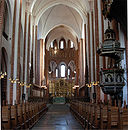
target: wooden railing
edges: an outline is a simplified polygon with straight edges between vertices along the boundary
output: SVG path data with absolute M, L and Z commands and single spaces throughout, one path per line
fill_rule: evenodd
M 6 106 L 2 106 L 2 129 L 6 129 L 4 130 L 11 129 L 24 129 L 31 128 L 42 116 L 46 113 L 48 109 L 46 105 L 46 103 L 42 102 L 26 102 L 26 103 L 11 105 Z
M 128 108 L 125 107 L 127 106 L 121 107 L 111 106 L 109 103 L 106 105 L 102 103 L 98 104 L 95 103 L 83 102 L 75 100 L 70 102 L 70 109 L 73 114 L 75 117 L 81 124 L 85 129 L 113 129 L 111 128 L 118 129 L 128 129 Z

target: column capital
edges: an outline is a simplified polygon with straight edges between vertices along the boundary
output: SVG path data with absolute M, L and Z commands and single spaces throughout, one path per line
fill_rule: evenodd
M 32 12 L 29 11 L 29 8 L 26 8 L 25 12 L 29 15 L 32 15 Z

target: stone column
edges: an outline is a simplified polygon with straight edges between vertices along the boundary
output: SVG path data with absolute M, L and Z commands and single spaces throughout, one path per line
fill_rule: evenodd
M 90 13 L 87 14 L 88 22 L 88 48 L 89 58 L 88 56 L 89 60 L 88 58 L 89 64 L 89 84 L 91 81 L 91 54 L 90 43 L 91 45 L 90 38 Z
M 21 20 L 22 6 L 22 0 L 20 0 L 20 5 L 19 18 L 19 25 L 18 30 L 19 28 L 18 37 L 18 42 L 17 55 L 18 53 L 17 60 L 17 78 L 20 79 L 20 45 L 21 43 L 20 42 L 21 38 L 20 40 L 21 36 L 20 38 L 21 28 Z M 16 98 L 17 100 L 18 105 L 20 102 L 21 90 L 20 86 L 21 87 L 17 82 L 17 86 L 16 84 L 17 88 L 16 86 L 17 90 L 16 89 L 17 96 Z
M 102 28 L 102 44 L 104 41 L 104 18 L 102 13 L 101 14 L 101 18 Z M 107 58 L 103 57 L 103 68 L 106 68 L 106 59 Z M 104 101 L 107 102 L 107 96 L 108 95 L 104 94 Z M 103 9 L 103 7 L 102 0 L 100 2 L 101 8 L 101 13 L 102 11 Z
M 25 63 L 26 59 L 25 61 L 26 57 L 25 59 L 26 55 L 26 36 L 27 22 L 27 12 L 25 12 L 25 17 L 24 30 L 24 46 L 23 59 L 23 81 L 25 81 Z M 24 85 L 22 91 L 24 94 Z
M 16 12 L 17 4 L 17 0 L 15 0 L 14 5 L 14 10 L 13 14 L 14 12 L 13 17 L 13 23 L 12 36 L 12 44 L 11 57 L 11 78 L 14 78 L 14 59 L 15 49 L 14 51 L 15 45 L 15 34 L 16 28 L 15 30 L 16 20 Z M 13 84 L 11 84 L 10 87 L 10 104 L 13 104 Z
M 98 18 L 98 0 L 95 0 L 94 3 L 95 19 L 95 40 L 96 48 L 99 47 L 99 31 Z M 99 56 L 96 52 L 96 78 L 98 82 L 99 80 Z M 97 98 L 97 102 L 101 101 L 100 100 L 100 88 L 98 85 L 96 89 L 98 90 L 96 90 Z
M 5 0 L 1 0 L 0 3 L 0 73 L 1 71 L 1 50 L 2 38 L 3 24 L 4 16 L 4 11 L 5 13 L 4 9 L 5 10 L 4 8 Z M 1 94 L 1 86 L 2 88 L 1 83 L 1 79 L 0 82 L 0 96 Z M 1 95 L 0 97 L 0 105 L 1 103 Z M 0 106 L 0 111 L 1 109 L 1 104 Z M 0 124 L 0 129 L 1 127 L 1 123 Z M 0 118 L 0 122 L 1 122 L 1 118 Z M 0 116 L 1 117 L 1 113 Z
M 39 82 L 40 86 L 42 85 L 42 81 L 44 76 L 43 75 L 43 65 L 44 67 L 43 63 L 44 65 L 43 60 L 43 47 L 44 43 L 43 45 L 43 39 L 40 39 L 40 48 L 37 50 L 40 50 L 40 56 L 38 57 L 39 59 L 40 64 L 39 62 L 40 68 L 39 66 L 40 70 L 40 74 L 39 78 L 40 76 L 40 82 L 39 80 L 40 84 Z
M 28 23 L 28 41 L 27 54 L 27 82 L 29 85 L 30 81 L 30 65 L 29 67 L 30 61 L 30 37 L 31 39 L 30 35 L 30 31 L 31 27 L 30 29 L 31 25 L 31 14 L 29 12 L 28 16 L 29 14 Z
M 2 35 L 3 28 L 4 16 L 5 9 L 4 8 L 5 4 L 5 0 L 1 0 L 0 3 L 0 49 L 1 49 Z M 0 54 L 0 64 L 1 62 L 1 52 Z
M 28 58 L 30 54 L 28 52 L 28 46 L 29 42 L 28 44 L 29 40 L 28 41 L 29 33 L 29 29 L 28 31 L 29 25 L 29 13 L 27 9 L 25 12 L 25 17 L 24 32 L 24 48 L 23 63 L 23 82 L 27 83 L 28 78 L 27 80 L 28 69 L 27 71 L 28 67 L 27 69 L 28 65 Z M 26 90 L 26 86 L 23 86 L 23 91 L 21 91 L 25 94 L 25 98 L 27 101 Z
M 35 27 L 35 82 L 36 84 L 37 71 L 37 24 Z

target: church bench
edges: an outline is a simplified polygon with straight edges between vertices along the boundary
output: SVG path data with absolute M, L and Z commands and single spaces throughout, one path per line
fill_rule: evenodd
M 12 105 L 11 108 L 11 128 L 16 128 L 18 123 L 17 109 L 17 105 Z
M 26 103 L 18 104 L 14 105 L 2 106 L 2 129 L 27 129 L 32 127 L 39 119 L 42 115 L 46 113 L 48 109 L 46 105 L 47 104 L 42 102 L 38 103 L 39 102 L 35 103 L 32 103 L 28 102 Z
M 78 117 L 79 121 L 81 124 L 82 125 L 84 125 L 84 121 L 83 110 L 83 102 L 79 101 L 76 107 L 77 108 L 78 108 L 78 114 L 77 112 Z M 77 110 L 77 109 L 76 109 L 76 110 Z
M 84 102 L 83 107 L 83 111 L 84 123 L 84 127 L 86 127 L 88 121 L 87 120 L 87 113 L 88 115 L 87 110 L 87 103 Z
M 17 107 L 17 114 L 18 118 L 17 125 L 17 129 L 22 128 L 24 124 L 23 121 L 23 111 L 22 104 L 18 104 Z
M 32 114 L 31 119 L 31 123 L 32 125 L 35 121 L 35 108 L 33 103 L 31 103 L 31 114 Z
M 32 104 L 31 101 L 28 105 L 28 109 L 29 119 L 29 126 L 33 125 L 32 124 L 32 114 L 33 116 L 32 109 Z
M 35 107 L 36 115 L 36 122 L 39 118 L 39 104 L 38 101 Z
M 93 127 L 94 120 L 95 114 L 95 108 L 93 103 L 87 103 L 86 106 L 86 123 L 85 127 L 88 129 L 92 129 Z
M 9 105 L 7 106 L 3 106 L 2 109 L 2 129 L 9 129 L 11 126 L 11 106 Z
M 121 120 L 121 124 L 120 128 L 126 130 L 124 129 L 128 129 L 128 108 L 124 108 L 120 111 L 121 113 L 121 117 L 120 122 Z
M 29 103 L 26 102 L 25 105 L 25 113 L 26 117 L 25 122 L 25 128 L 28 128 L 29 126 L 29 118 L 30 120 L 29 115 Z
M 110 129 L 112 128 L 119 129 L 119 125 L 120 123 L 119 120 L 120 122 L 119 117 L 120 119 L 119 115 L 119 111 L 118 107 L 113 106 L 109 106 L 108 104 L 108 112 L 107 117 L 108 115 L 107 120 L 107 128 Z
M 95 110 L 94 115 L 94 123 L 92 127 L 96 129 L 98 129 L 100 124 L 100 105 L 96 103 L 94 103 Z
M 90 115 L 89 126 L 88 124 L 89 128 L 89 129 L 93 129 L 94 127 L 93 126 L 95 118 L 95 105 L 91 103 L 91 110 L 89 111 L 91 111 Z
M 107 129 L 107 125 L 108 115 L 107 117 L 108 113 L 108 106 L 104 104 L 101 103 L 100 106 L 100 129 Z

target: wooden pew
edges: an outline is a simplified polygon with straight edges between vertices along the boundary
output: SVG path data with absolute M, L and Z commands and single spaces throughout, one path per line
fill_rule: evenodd
M 33 117 L 34 123 L 35 123 L 37 119 L 37 114 L 36 116 L 37 112 L 37 107 L 35 103 L 33 105 L 34 112 L 32 113 L 34 113 Z
M 35 114 L 35 110 L 34 112 L 35 108 L 34 110 L 34 105 L 35 104 L 31 103 L 31 115 L 32 113 L 31 121 L 31 125 L 34 124 L 35 120 L 34 122 Z
M 46 103 L 41 102 L 37 103 L 39 102 L 35 103 L 25 103 L 16 105 L 12 105 L 4 106 L 2 108 L 2 129 L 27 129 L 32 127 L 39 119 L 42 115 L 46 113 L 48 109 L 46 105 Z
M 25 124 L 25 128 L 29 128 L 29 120 L 30 122 L 29 113 L 29 103 L 27 101 L 25 104 L 25 109 L 26 119 Z
M 32 105 L 31 107 L 32 103 L 30 101 L 28 104 L 28 114 L 29 120 L 28 118 L 29 124 L 30 127 L 32 124 Z
M 17 109 L 17 105 L 12 105 L 11 108 L 11 128 L 14 129 L 17 127 L 18 123 Z
M 82 126 L 84 126 L 84 122 L 83 109 L 83 102 L 79 101 L 77 105 L 78 105 L 77 109 L 78 107 L 78 114 L 79 122 L 80 122 Z
M 93 127 L 96 129 L 98 129 L 100 125 L 100 105 L 96 103 L 94 105 L 95 109 L 95 113 L 94 116 L 95 114 L 94 121 Z
M 110 129 L 112 128 L 119 129 L 119 123 L 120 125 L 119 118 L 119 114 L 118 107 L 115 107 L 108 105 L 108 109 L 107 120 L 107 128 Z
M 18 120 L 17 129 L 22 128 L 24 124 L 23 123 L 23 111 L 22 104 L 18 104 L 17 107 L 17 112 Z
M 92 129 L 94 128 L 95 115 L 95 105 L 93 104 L 91 104 L 91 110 L 90 117 L 89 126 L 90 124 L 89 128 Z
M 88 121 L 87 120 L 87 103 L 84 102 L 83 105 L 83 111 L 84 123 L 84 129 L 86 126 Z
M 108 106 L 102 103 L 100 105 L 100 129 L 107 129 L 107 121 L 108 117 L 107 119 L 108 110 Z
M 23 122 L 24 126 L 23 124 L 22 128 L 25 129 L 27 117 L 26 116 L 26 103 L 23 103 L 22 106 L 22 112 L 23 118 Z
M 10 129 L 11 125 L 11 106 L 9 105 L 7 106 L 2 106 L 2 129 L 7 129 L 5 130 Z
M 120 121 L 121 119 L 121 124 L 120 129 L 126 130 L 127 128 L 128 130 L 128 108 L 122 108 L 124 109 L 120 110 L 121 114 L 121 118 Z

